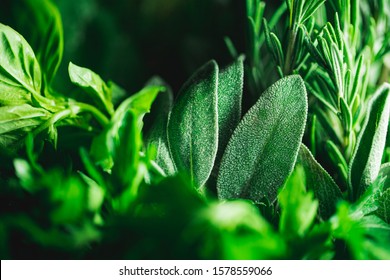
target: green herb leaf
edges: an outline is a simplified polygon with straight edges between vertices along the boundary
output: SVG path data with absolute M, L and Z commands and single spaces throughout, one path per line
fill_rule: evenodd
M 169 150 L 167 134 L 168 116 L 172 108 L 173 100 L 173 94 L 170 88 L 163 81 L 158 78 L 155 78 L 147 84 L 152 84 L 157 85 L 164 86 L 166 90 L 158 95 L 153 105 L 151 111 L 152 115 L 154 111 L 153 119 L 153 123 L 145 138 L 145 142 L 150 149 L 153 145 L 156 149 L 156 156 L 155 161 L 162 169 L 166 175 L 172 175 L 176 172 L 174 164 Z
M 49 0 L 23 0 L 23 8 L 19 14 L 21 28 L 20 32 L 25 35 L 27 40 L 30 44 L 36 55 L 42 70 L 44 80 L 46 85 L 50 86 L 55 76 L 62 59 L 63 54 L 64 40 L 62 21 L 58 8 Z M 48 94 L 47 89 L 44 94 Z
M 112 141 L 118 137 L 118 132 L 128 111 L 132 111 L 136 117 L 137 123 L 137 127 L 141 130 L 142 128 L 144 115 L 149 111 L 152 104 L 157 95 L 163 88 L 155 86 L 151 86 L 143 89 L 139 92 L 131 96 L 121 103 L 121 104 L 117 109 L 110 122 L 106 127 L 103 132 L 93 139 L 91 147 L 91 156 L 94 160 L 96 164 L 100 165 L 105 171 L 110 171 L 114 163 L 113 160 L 114 147 Z
M 293 239 L 297 237 L 303 237 L 313 223 L 318 209 L 318 201 L 315 200 L 312 192 L 306 192 L 306 187 L 305 185 L 306 181 L 304 168 L 298 164 L 294 171 L 290 176 L 281 190 L 278 196 L 279 204 L 280 202 L 281 212 L 280 223 L 279 225 L 281 233 L 285 235 L 289 239 Z
M 101 77 L 92 71 L 86 68 L 80 67 L 70 62 L 68 70 L 71 81 L 76 85 L 84 89 L 91 97 L 94 101 L 96 105 L 105 110 L 110 114 L 114 113 L 113 112 L 113 105 L 111 101 L 111 92 L 104 81 L 101 78 Z
M 11 105 L 31 104 L 33 99 L 31 94 L 39 95 L 41 90 L 41 72 L 40 67 L 32 49 L 22 36 L 9 27 L 0 23 L 0 106 Z
M 222 156 L 228 142 L 234 130 L 238 124 L 241 118 L 241 107 L 243 88 L 244 70 L 243 63 L 244 57 L 241 56 L 233 63 L 219 73 L 218 82 L 218 151 L 216 159 L 216 162 L 219 162 Z
M 353 195 L 353 199 L 357 199 L 365 190 L 377 178 L 380 168 L 382 156 L 386 140 L 386 136 L 389 122 L 390 104 L 389 92 L 390 88 L 389 84 L 386 84 L 377 91 L 370 102 L 367 117 L 359 136 L 356 148 L 351 160 L 349 176 L 349 184 Z
M 313 191 L 315 196 L 319 202 L 319 213 L 322 218 L 326 220 L 332 216 L 335 211 L 337 202 L 342 199 L 342 194 L 339 188 L 332 178 L 315 159 L 307 147 L 302 143 L 298 155 L 297 163 L 301 165 L 305 169 L 307 187 Z
M 217 182 L 218 194 L 222 199 L 247 198 L 259 203 L 264 196 L 271 201 L 276 200 L 277 190 L 283 183 L 292 170 L 296 160 L 305 126 L 307 113 L 307 102 L 306 91 L 302 79 L 298 76 L 289 76 L 278 81 L 264 92 L 256 103 L 243 118 L 234 132 L 223 156 Z
M 141 133 L 137 123 L 137 116 L 132 111 L 128 111 L 121 122 L 121 125 L 118 129 L 118 134 L 112 138 L 113 151 L 113 159 L 114 163 L 111 174 L 112 182 L 112 190 L 114 195 L 116 195 L 127 188 L 131 190 L 132 196 L 135 196 L 137 191 L 138 186 L 143 177 L 140 178 L 139 169 L 141 167 L 140 160 L 140 151 L 142 146 Z
M 215 61 L 210 61 L 196 72 L 184 85 L 180 91 L 178 98 L 171 112 L 168 124 L 168 140 L 171 153 L 178 171 L 185 171 L 189 173 L 192 180 L 199 186 L 203 186 L 206 181 L 209 177 L 213 166 L 217 151 L 218 139 L 218 112 L 217 97 L 218 75 L 218 66 Z
M 26 104 L 21 105 L 7 106 L 0 107 L 0 149 L 14 149 L 13 145 L 15 144 L 30 131 L 43 123 L 50 118 L 51 114 L 47 111 L 41 108 L 35 108 L 30 105 Z

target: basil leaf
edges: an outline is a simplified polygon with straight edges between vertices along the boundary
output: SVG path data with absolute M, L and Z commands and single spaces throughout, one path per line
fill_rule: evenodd
M 243 88 L 243 81 L 244 75 L 243 62 L 244 58 L 240 57 L 233 63 L 219 73 L 218 84 L 218 150 L 216 160 L 216 162 L 219 162 L 222 156 L 228 142 L 234 130 L 238 124 L 241 118 L 241 107 Z
M 45 110 L 41 108 L 35 108 L 30 105 L 26 104 L 21 105 L 7 106 L 0 107 L 0 149 L 10 149 L 17 142 L 30 131 L 49 119 L 51 114 Z
M 11 28 L 0 23 L 0 105 L 3 106 L 26 104 L 24 103 L 32 104 L 32 98 L 31 94 L 39 95 L 41 90 L 41 72 L 40 67 L 32 49 L 22 36 Z
M 43 74 L 43 78 L 45 82 L 45 86 L 50 86 L 55 76 L 62 59 L 64 44 L 64 39 L 61 15 L 60 14 L 58 8 L 49 0 L 23 0 L 21 4 L 18 0 L 18 5 L 22 5 L 23 9 L 18 7 L 19 15 L 18 13 L 19 24 L 21 28 L 20 32 L 26 36 L 25 38 L 30 44 L 35 53 L 41 67 Z M 44 94 L 48 94 L 47 89 Z
M 161 87 L 151 86 L 143 89 L 139 92 L 131 96 L 121 103 L 121 104 L 117 109 L 110 122 L 101 134 L 94 138 L 91 147 L 91 156 L 94 160 L 96 164 L 100 165 L 105 171 L 110 171 L 113 165 L 113 158 L 114 148 L 113 139 L 117 139 L 119 129 L 122 125 L 122 123 L 128 111 L 132 111 L 134 114 L 137 121 L 137 126 L 141 131 L 143 117 L 149 111 L 152 104 L 157 95 L 161 91 Z
M 113 105 L 111 101 L 111 92 L 105 83 L 98 74 L 86 68 L 80 67 L 70 62 L 68 70 L 70 78 L 72 83 L 84 89 L 91 97 L 96 105 L 105 110 L 110 114 L 114 113 Z
M 215 61 L 210 61 L 196 72 L 184 85 L 180 91 L 178 98 L 170 114 L 168 125 L 168 141 L 172 157 L 178 170 L 189 172 L 191 179 L 199 186 L 203 186 L 206 181 L 209 177 L 214 164 L 215 157 L 217 152 L 218 130 L 217 96 L 218 76 L 218 66 Z
M 114 196 L 126 189 L 130 189 L 132 196 L 136 194 L 137 189 L 136 189 L 140 182 L 138 169 L 141 167 L 140 162 L 140 157 L 139 153 L 142 147 L 141 132 L 137 124 L 137 116 L 131 111 L 127 111 L 121 123 L 121 125 L 118 129 L 117 136 L 112 139 L 113 150 L 112 151 L 114 165 L 113 166 L 111 174 L 112 182 L 112 189 Z
M 265 197 L 271 201 L 276 200 L 277 190 L 283 183 L 292 170 L 294 166 L 298 153 L 305 126 L 307 113 L 307 100 L 305 86 L 300 76 L 290 76 L 280 80 L 266 90 L 255 104 L 242 119 L 230 140 L 223 156 L 217 182 L 218 197 L 225 199 L 246 198 L 258 203 Z
M 349 184 L 352 194 L 354 200 L 358 199 L 360 195 L 362 195 L 368 186 L 372 184 L 377 177 L 380 169 L 381 161 L 386 139 L 389 120 L 390 106 L 390 100 L 389 95 L 390 87 L 388 83 L 379 89 L 372 98 L 369 104 L 367 117 L 358 138 L 356 147 L 350 163 L 349 178 Z
M 332 178 L 327 172 L 315 159 L 307 147 L 302 143 L 299 152 L 297 162 L 305 169 L 307 187 L 313 191 L 315 196 L 319 202 L 319 212 L 320 216 L 324 219 L 328 219 L 335 213 L 336 207 L 337 202 L 342 198 L 342 194 L 339 188 Z

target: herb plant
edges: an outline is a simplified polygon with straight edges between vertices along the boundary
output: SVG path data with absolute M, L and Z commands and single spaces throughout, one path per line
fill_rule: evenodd
M 214 60 L 207 62 L 194 73 L 175 95 L 168 83 L 157 77 L 150 79 L 140 91 L 131 95 L 112 81 L 105 81 L 94 71 L 69 62 L 68 73 L 75 90 L 67 93 L 54 85 L 57 70 L 62 61 L 64 40 L 60 13 L 50 0 L 21 0 L 23 10 L 38 27 L 25 31 L 25 37 L 7 25 L 0 24 L 0 254 L 2 258 L 26 258 L 235 259 L 390 259 L 390 181 L 388 128 L 390 110 L 388 56 L 390 49 L 390 7 L 387 1 L 301 0 L 280 1 L 277 8 L 257 0 L 246 0 L 247 45 L 243 54 L 236 50 L 233 40 L 224 38 L 232 57 L 230 64 L 223 67 Z

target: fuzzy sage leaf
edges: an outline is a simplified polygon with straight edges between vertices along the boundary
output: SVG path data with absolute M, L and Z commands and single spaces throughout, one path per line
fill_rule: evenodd
M 367 117 L 358 139 L 356 148 L 351 160 L 349 175 L 349 183 L 353 197 L 356 200 L 365 190 L 370 184 L 372 184 L 378 175 L 380 168 L 382 156 L 385 144 L 389 120 L 390 106 L 390 99 L 389 97 L 390 85 L 385 83 L 375 94 L 370 102 Z
M 149 148 L 154 147 L 156 150 L 156 156 L 155 161 L 159 166 L 164 171 L 165 175 L 172 175 L 176 172 L 173 160 L 172 160 L 169 149 L 167 135 L 167 127 L 169 112 L 171 111 L 173 103 L 173 94 L 171 89 L 161 78 L 155 77 L 148 82 L 148 86 L 149 85 L 163 86 L 166 90 L 158 95 L 152 106 L 151 111 L 152 115 L 154 111 L 153 123 L 145 137 L 145 142 Z
M 196 72 L 184 85 L 180 92 L 177 100 L 170 114 L 168 125 L 168 142 L 172 156 L 178 171 L 186 171 L 190 174 L 191 178 L 198 186 L 202 186 L 209 177 L 213 167 L 217 151 L 218 131 L 217 93 L 218 81 L 218 66 L 215 61 L 210 61 Z
M 219 162 L 229 140 L 241 117 L 241 107 L 243 88 L 244 76 L 243 57 L 239 57 L 235 62 L 219 73 L 218 88 L 218 144 L 217 162 Z
M 278 189 L 293 169 L 298 153 L 306 122 L 307 112 L 307 103 L 306 90 L 302 79 L 295 75 L 281 79 L 264 92 L 256 103 L 243 118 L 234 132 L 223 156 L 217 182 L 218 196 L 223 199 L 246 198 L 259 203 L 264 196 L 272 202 L 276 199 Z

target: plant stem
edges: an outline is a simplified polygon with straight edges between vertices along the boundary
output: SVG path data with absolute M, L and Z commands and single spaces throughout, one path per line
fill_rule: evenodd
M 100 124 L 104 127 L 109 123 L 109 119 L 99 110 L 95 107 L 91 105 L 84 103 L 80 102 L 76 102 L 71 104 L 74 110 L 74 113 L 77 114 L 83 112 L 88 112 L 92 114 Z
M 289 33 L 289 39 L 286 57 L 283 73 L 285 74 L 283 75 L 288 75 L 292 73 L 294 61 L 293 57 L 293 53 L 295 45 L 296 38 L 297 34 L 295 24 L 294 25 L 290 30 Z

